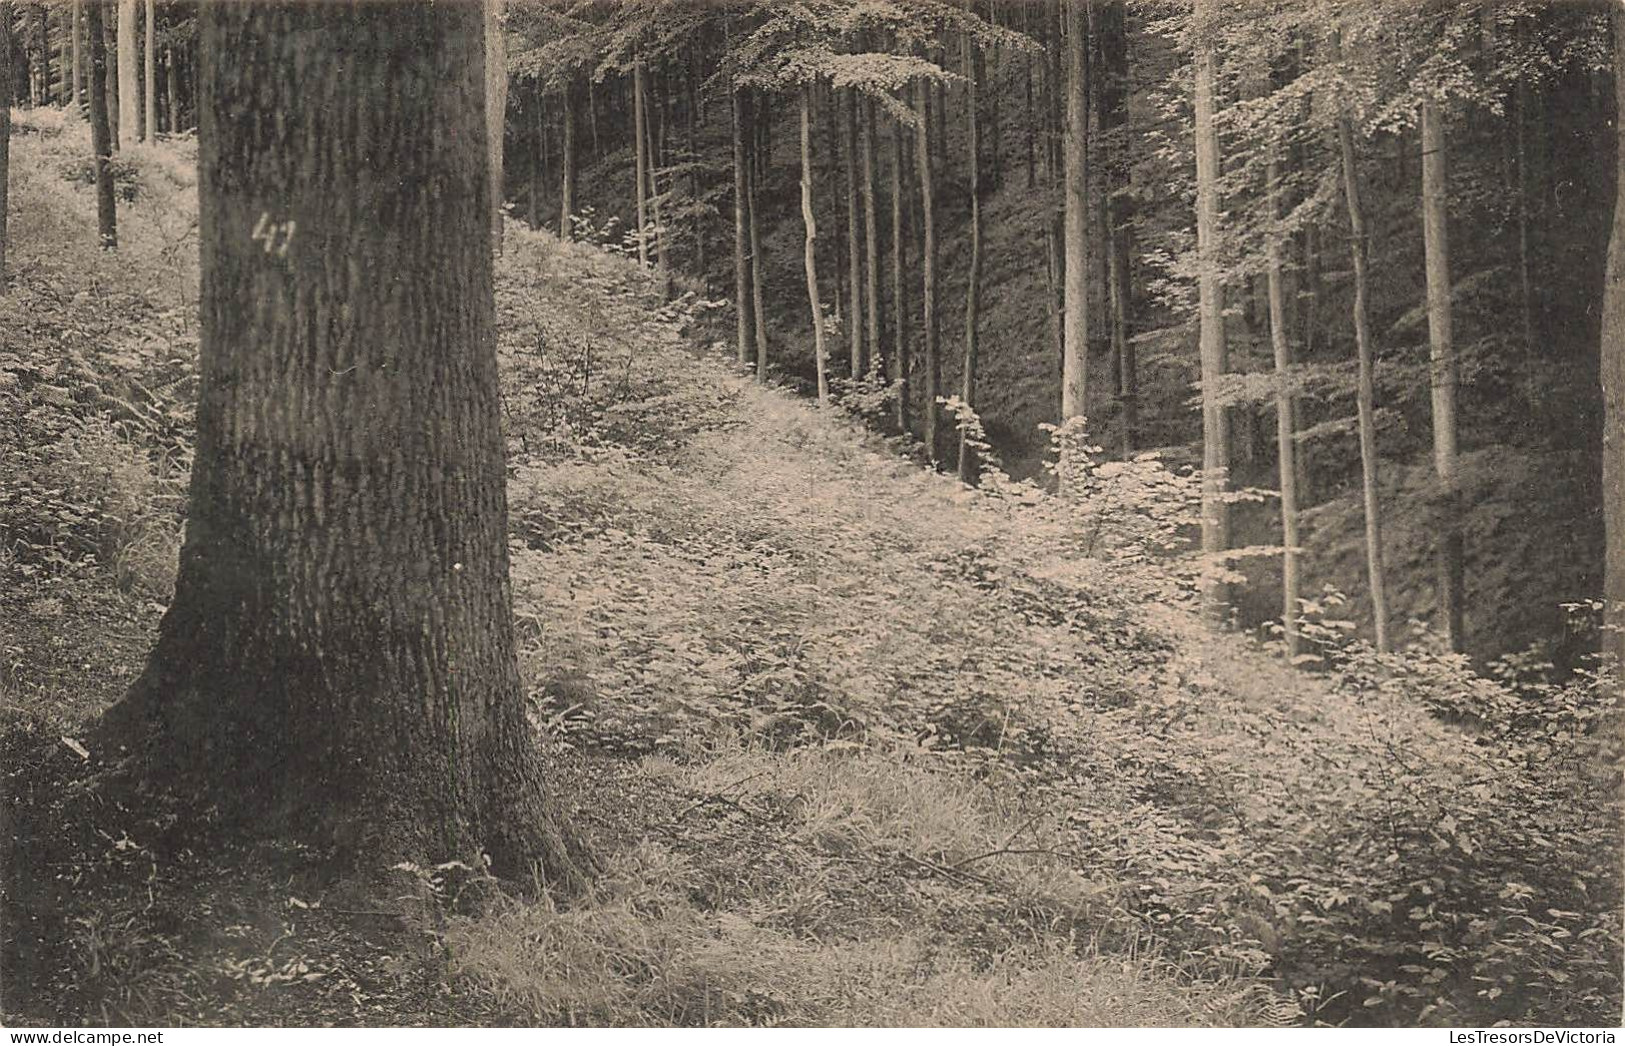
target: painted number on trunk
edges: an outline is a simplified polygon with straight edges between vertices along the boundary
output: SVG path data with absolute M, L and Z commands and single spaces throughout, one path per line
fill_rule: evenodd
M 262 243 L 265 253 L 286 257 L 296 230 L 296 222 L 292 220 L 280 223 L 271 221 L 268 212 L 262 212 L 251 234 L 251 240 Z

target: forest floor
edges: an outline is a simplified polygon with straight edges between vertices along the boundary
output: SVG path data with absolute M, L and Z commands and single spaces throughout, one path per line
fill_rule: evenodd
M 1279 1023 L 1613 1023 L 1619 1018 L 1618 821 L 1609 763 L 1582 759 L 1599 792 L 1516 776 L 1401 687 L 1336 688 L 1237 641 L 1205 637 L 1187 608 L 1187 584 L 1145 553 L 1163 532 L 1144 510 L 1171 481 L 1145 475 L 1114 508 L 1084 514 L 1035 488 L 995 482 L 977 492 L 917 465 L 905 445 L 738 374 L 713 344 L 703 302 L 662 303 L 627 261 L 510 226 L 496 291 L 510 460 L 513 575 L 523 674 L 564 816 L 587 832 L 606 868 L 587 898 L 469 901 L 440 869 L 394 872 L 391 887 L 323 875 L 319 860 L 277 841 L 194 849 L 168 809 L 101 804 L 82 779 L 81 728 L 138 673 L 172 581 L 189 460 L 196 349 L 195 205 L 186 142 L 133 151 L 118 255 L 95 250 L 92 194 L 71 175 L 83 128 L 38 117 L 21 123 L 13 154 L 14 282 L 0 309 L 0 644 L 6 835 L 0 1016 L 7 1024 L 1223 1025 Z M 1577 820 L 1543 851 L 1506 814 L 1540 803 Z M 1591 846 L 1596 869 L 1552 872 L 1552 850 Z M 1554 942 L 1562 959 L 1526 960 L 1530 931 Z M 1494 915 L 1480 890 L 1505 886 Z

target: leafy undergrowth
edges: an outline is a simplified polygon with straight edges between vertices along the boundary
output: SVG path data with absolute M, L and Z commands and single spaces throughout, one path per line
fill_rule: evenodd
M 1183 480 L 1150 462 L 1088 468 L 1071 500 L 993 477 L 977 492 L 909 463 L 907 447 L 736 374 L 702 347 L 707 302 L 653 300 L 648 280 L 623 260 L 510 227 L 496 288 L 510 462 L 514 585 L 525 683 L 567 810 L 602 850 L 607 868 L 588 899 L 519 901 L 436 868 L 366 887 L 322 877 L 319 860 L 269 844 L 222 854 L 188 848 L 188 811 L 94 802 L 74 786 L 76 726 L 116 696 L 139 665 L 170 583 L 189 461 L 194 259 L 159 230 L 187 229 L 192 203 L 170 175 L 184 166 L 166 146 L 136 157 L 121 256 L 93 249 L 88 192 L 64 180 L 83 127 L 28 126 L 15 165 L 33 224 L 17 223 L 19 276 L 0 308 L 0 421 L 14 437 L 0 462 L 0 642 L 6 649 L 6 817 L 21 839 L 6 856 L 6 1014 L 54 1023 L 1135 1024 L 1618 1022 L 1620 964 L 1617 733 L 1598 684 L 1483 680 L 1449 658 L 1372 655 L 1320 614 L 1321 672 L 1310 676 L 1230 640 L 1205 638 L 1186 607 L 1188 585 L 1151 555 L 1176 527 Z

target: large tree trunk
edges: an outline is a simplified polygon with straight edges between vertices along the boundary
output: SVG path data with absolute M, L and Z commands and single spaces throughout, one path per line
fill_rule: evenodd
M 875 194 L 875 166 L 874 151 L 875 115 L 873 102 L 867 99 L 862 102 L 862 120 L 860 136 L 861 168 L 861 190 L 864 212 L 866 331 L 869 373 L 876 376 L 883 372 L 881 338 L 878 222 Z
M 1089 275 L 1087 172 L 1087 13 L 1083 0 L 1069 0 L 1066 33 L 1067 82 L 1064 151 L 1064 232 L 1065 256 L 1063 353 L 1060 416 L 1063 422 L 1085 414 L 1088 353 Z
M 118 134 L 121 145 L 140 140 L 140 104 L 137 36 L 137 0 L 118 0 L 117 16 Z
M 920 189 L 920 215 L 922 228 L 923 376 L 923 440 L 931 462 L 939 461 L 940 379 L 941 366 L 938 339 L 936 268 L 937 258 L 931 142 L 929 136 L 931 101 L 931 85 L 925 81 L 917 81 L 914 88 L 915 104 L 919 117 L 916 127 L 915 153 Z
M 1422 196 L 1430 353 L 1430 382 L 1434 460 L 1439 488 L 1436 521 L 1440 617 L 1450 649 L 1459 652 L 1464 649 L 1464 544 L 1457 476 L 1456 401 L 1457 370 L 1452 337 L 1451 284 L 1447 228 L 1448 216 L 1448 160 L 1446 139 L 1437 102 L 1430 98 L 1421 103 Z
M 1283 546 L 1282 616 L 1284 637 L 1288 658 L 1295 658 L 1300 652 L 1298 615 L 1301 586 L 1300 578 L 1295 417 L 1295 401 L 1291 384 L 1292 352 L 1287 329 L 1283 267 L 1282 235 L 1278 229 L 1271 229 L 1266 242 L 1266 268 L 1270 330 L 1276 380 L 1277 447 Z M 1273 153 L 1266 164 L 1266 177 L 1271 221 L 1278 223 L 1282 213 L 1279 162 Z
M 528 722 L 515 656 L 492 292 L 489 158 L 483 147 L 482 37 L 480 8 L 466 4 L 220 4 L 204 5 L 200 21 L 201 383 L 189 515 L 176 591 L 144 674 L 102 721 L 97 742 L 129 747 L 137 770 L 162 785 L 207 797 L 226 832 L 290 836 L 364 867 L 490 855 L 499 873 L 578 880 L 581 856 L 550 821 L 537 737 Z
M 828 384 L 824 327 L 816 265 L 816 246 L 817 230 L 813 207 L 813 178 L 811 152 L 811 86 L 802 86 L 800 93 L 801 203 L 805 232 L 804 261 L 807 290 L 813 328 L 817 383 L 817 397 L 820 405 L 828 405 Z
M 847 91 L 843 99 L 843 149 L 846 173 L 848 301 L 849 364 L 851 380 L 858 381 L 865 373 L 863 326 L 863 245 L 859 222 L 860 217 L 857 151 L 857 99 L 854 92 Z
M 1357 404 L 1368 574 L 1374 621 L 1374 640 L 1379 653 L 1388 651 L 1387 613 L 1378 485 L 1378 463 L 1374 414 L 1374 367 L 1369 315 L 1367 259 L 1369 247 L 1367 230 L 1360 198 L 1357 160 L 1350 117 L 1344 108 L 1337 120 L 1337 135 L 1351 236 L 1350 241 L 1354 280 L 1353 314 L 1358 360 Z
M 1617 187 L 1607 259 L 1600 354 L 1600 373 L 1604 402 L 1604 417 L 1602 467 L 1605 536 L 1605 625 L 1602 646 L 1605 654 L 1614 657 L 1616 666 L 1625 672 L 1625 131 L 1617 121 Z M 1625 114 L 1625 11 L 1614 12 L 1614 76 L 1617 111 Z
M 1218 242 L 1220 161 L 1218 137 L 1214 124 L 1215 62 L 1211 24 L 1214 0 L 1198 0 L 1195 27 L 1195 152 L 1197 187 L 1198 292 L 1199 344 L 1203 404 L 1202 551 L 1209 560 L 1201 587 L 1203 612 L 1210 624 L 1222 626 L 1228 619 L 1229 586 L 1217 575 L 1222 566 L 1217 561 L 1230 547 L 1230 514 L 1226 497 L 1229 463 L 1229 420 L 1227 410 L 1218 403 L 1217 386 L 1228 365 L 1223 312 L 1224 298 Z
M 488 161 L 490 220 L 492 231 L 492 247 L 497 254 L 502 252 L 505 195 L 504 154 L 508 81 L 504 29 L 504 0 L 483 0 L 483 28 L 485 55 L 483 88 L 485 97 L 485 111 Z
M 649 263 L 647 186 L 649 161 L 647 153 L 647 131 L 645 78 L 642 61 L 635 61 L 633 65 L 634 144 L 636 188 L 635 193 L 635 204 L 637 228 L 636 242 L 640 267 L 648 268 Z
M 576 172 L 576 142 L 578 93 L 573 80 L 565 89 L 564 104 L 562 108 L 561 189 L 559 239 L 566 242 L 573 239 L 572 217 L 574 212 L 574 191 Z
M 155 0 L 145 0 L 144 16 L 143 93 L 144 108 L 143 135 L 145 141 L 155 141 L 158 129 L 156 100 L 157 96 L 156 55 L 155 33 L 156 27 L 156 9 Z
M 743 367 L 750 361 L 751 330 L 749 295 L 750 280 L 747 265 L 747 209 L 746 191 L 747 177 L 745 143 L 749 119 L 745 109 L 748 104 L 748 93 L 736 88 L 730 91 L 732 106 L 732 149 L 734 196 L 734 239 L 735 301 L 737 348 L 737 363 Z
M 978 362 L 982 249 L 982 220 L 980 202 L 980 132 L 978 108 L 979 103 L 974 47 L 968 36 L 964 40 L 964 68 L 967 90 L 967 147 L 970 199 L 970 250 L 965 319 L 965 337 L 961 399 L 968 408 L 977 403 L 976 376 Z M 958 477 L 962 482 L 972 483 L 978 474 L 975 450 L 969 443 L 967 431 L 961 429 L 958 447 L 957 464 Z
M 912 420 L 910 413 L 910 361 L 908 347 L 908 321 L 905 249 L 910 222 L 906 210 L 904 171 L 907 165 L 906 147 L 902 125 L 894 124 L 892 137 L 893 151 L 889 187 L 891 198 L 891 277 L 893 336 L 892 381 L 894 393 L 895 422 L 900 433 L 909 433 Z
M 107 58 L 103 17 L 103 0 L 89 0 L 85 8 L 87 33 L 90 55 L 89 112 L 96 187 L 99 241 L 104 250 L 117 247 L 116 207 L 110 162 L 113 149 L 113 136 L 109 121 Z

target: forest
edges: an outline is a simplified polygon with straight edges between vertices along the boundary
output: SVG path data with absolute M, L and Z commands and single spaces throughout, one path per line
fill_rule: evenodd
M 1625 626 L 1625 8 L 1613 0 L 343 0 L 0 0 L 0 1022 L 12 1026 L 1620 1026 L 1625 955 L 1620 714 Z

